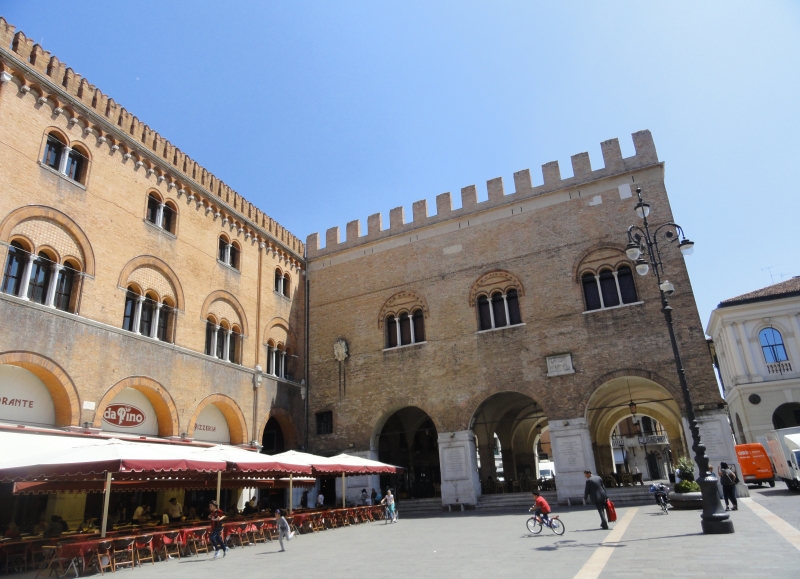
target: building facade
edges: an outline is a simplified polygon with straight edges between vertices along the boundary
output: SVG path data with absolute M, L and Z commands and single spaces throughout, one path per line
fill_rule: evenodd
M 712 313 L 706 332 L 712 338 L 719 372 L 736 439 L 739 444 L 765 441 L 764 434 L 773 429 L 800 426 L 800 373 L 797 366 L 800 355 L 800 318 L 800 276 L 722 301 Z
M 622 468 L 636 468 L 612 448 L 616 427 L 625 420 L 659 425 L 659 433 L 640 431 L 640 435 L 657 437 L 648 448 L 662 477 L 673 459 L 690 453 L 682 399 L 655 279 L 637 276 L 625 253 L 627 226 L 636 222 L 634 190 L 640 186 L 652 208 L 651 224 L 673 221 L 664 181 L 664 169 L 648 130 L 633 134 L 636 155 L 623 159 L 617 139 L 601 143 L 604 167 L 593 170 L 587 152 L 572 156 L 572 177 L 562 178 L 557 161 L 542 166 L 543 184 L 535 186 L 527 169 L 514 174 L 514 192 L 506 193 L 501 178 L 487 182 L 488 200 L 479 202 L 475 185 L 461 189 L 461 208 L 454 209 L 450 192 L 437 196 L 435 216 L 429 213 L 426 200 L 413 203 L 413 218 L 406 220 L 402 207 L 391 211 L 387 229 L 379 214 L 369 216 L 365 236 L 358 221 L 348 223 L 344 241 L 336 227 L 326 231 L 324 249 L 316 233 L 307 238 L 309 306 L 310 447 L 318 453 L 347 449 L 407 467 L 405 475 L 395 481 L 401 496 L 441 496 L 445 504 L 475 504 L 480 493 L 494 490 L 498 476 L 493 453 L 502 453 L 502 478 L 509 491 L 524 487 L 525 480 L 538 477 L 538 461 L 553 458 L 560 500 L 583 496 L 584 469 L 610 474 Z M 704 440 L 712 460 L 734 461 L 733 443 L 682 255 L 671 245 L 663 254 L 666 273 L 677 289 L 671 300 L 681 352 Z M 376 481 L 356 480 L 348 494 Z
M 305 429 L 305 374 L 304 245 L 298 239 L 106 95 L 0 18 L 0 256 L 4 265 L 0 302 L 0 314 L 5 330 L 0 337 L 0 423 L 137 437 L 141 436 L 240 445 L 265 445 L 271 452 L 298 446 Z
M 305 244 L 105 94 L 0 18 L 0 185 L 0 241 L 4 266 L 0 300 L 0 317 L 8 329 L 0 339 L 0 425 L 68 429 L 97 434 L 262 446 L 266 453 L 303 446 L 320 453 L 351 452 L 406 466 L 403 477 L 384 481 L 352 478 L 345 492 L 356 494 L 364 486 L 396 485 L 403 496 L 441 495 L 443 503 L 474 505 L 491 480 L 515 489 L 522 481 L 540 476 L 539 461 L 554 461 L 560 499 L 582 496 L 584 468 L 607 474 L 632 467 L 615 450 L 615 440 L 637 425 L 642 436 L 659 436 L 657 466 L 689 452 L 683 406 L 654 280 L 637 277 L 624 251 L 626 226 L 634 222 L 635 188 L 642 187 L 656 224 L 672 220 L 662 164 L 648 130 L 633 134 L 636 155 L 623 159 L 617 139 L 602 143 L 604 168 L 593 169 L 587 153 L 572 156 L 573 177 L 562 178 L 557 161 L 543 166 L 543 185 L 534 185 L 529 170 L 514 174 L 514 193 L 506 193 L 501 178 L 488 181 L 488 200 L 479 202 L 476 186 L 461 189 L 461 208 L 454 209 L 450 193 L 437 196 L 434 216 L 424 200 L 415 203 L 408 222 L 401 207 L 391 211 L 386 229 L 379 214 L 370 216 L 363 236 L 358 221 L 349 222 L 343 242 L 336 227 L 327 232 L 324 249 L 316 233 Z M 703 435 L 712 460 L 735 460 L 726 415 L 716 384 L 683 258 L 671 247 L 664 255 L 667 274 L 678 290 L 673 298 L 678 337 Z M 646 432 L 645 424 L 658 425 L 659 433 Z

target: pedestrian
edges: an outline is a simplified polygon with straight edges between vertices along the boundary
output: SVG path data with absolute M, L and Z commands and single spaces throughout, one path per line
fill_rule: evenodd
M 386 506 L 387 513 L 386 516 L 387 523 L 393 523 L 397 522 L 397 513 L 396 509 L 395 500 L 390 489 L 387 489 L 386 494 L 382 500 L 381 499 L 381 504 Z
M 228 548 L 225 544 L 221 536 L 222 530 L 222 520 L 226 518 L 224 512 L 218 508 L 218 505 L 216 501 L 212 500 L 209 505 L 209 519 L 211 522 L 212 532 L 211 530 L 210 541 L 215 550 L 214 559 L 218 558 L 221 550 L 223 558 L 227 555 Z
M 368 497 L 366 489 L 362 489 L 360 497 L 361 501 L 361 505 L 367 505 Z
M 317 508 L 321 508 L 324 504 L 324 495 L 320 492 L 317 497 L 316 506 Z
M 592 475 L 591 471 L 585 469 L 584 474 L 586 478 L 586 482 L 584 496 L 585 500 L 591 500 L 597 509 L 601 519 L 601 529 L 609 529 L 606 517 L 606 512 L 607 494 L 602 479 L 596 475 Z
M 279 552 L 285 552 L 283 541 L 284 536 L 287 540 L 287 541 L 291 539 L 289 524 L 283 515 L 280 509 L 276 509 L 276 524 L 278 532 L 279 540 L 281 548 Z
M 370 498 L 371 498 L 370 504 L 372 505 L 376 505 L 377 503 L 378 494 L 374 488 L 375 487 L 371 488 L 371 494 Z
M 182 515 L 182 505 L 177 502 L 177 497 L 172 497 L 169 501 L 169 503 L 166 510 L 169 517 L 170 522 L 180 522 Z
M 300 506 L 304 509 L 308 507 L 308 491 L 304 490 L 301 496 L 300 502 Z
M 726 506 L 726 511 L 731 510 L 735 511 L 738 510 L 735 487 L 737 480 L 737 476 L 736 475 L 726 462 L 721 462 L 718 471 L 722 486 L 724 499 Z M 733 506 L 732 510 L 729 506 L 729 501 Z

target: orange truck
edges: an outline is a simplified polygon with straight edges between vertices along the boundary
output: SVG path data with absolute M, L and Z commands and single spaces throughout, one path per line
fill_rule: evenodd
M 768 455 L 763 445 L 759 443 L 746 444 L 736 445 L 735 448 L 738 460 L 742 473 L 742 481 L 746 484 L 756 484 L 760 486 L 767 482 L 771 488 L 775 486 L 775 478 L 772 464 Z

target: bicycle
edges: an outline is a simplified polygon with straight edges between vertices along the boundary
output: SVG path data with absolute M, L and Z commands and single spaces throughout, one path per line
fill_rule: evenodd
M 664 514 L 669 514 L 669 506 L 666 494 L 662 493 L 656 493 L 656 502 L 660 507 Z
M 533 534 L 539 534 L 544 526 L 548 526 L 554 534 L 559 536 L 563 535 L 566 529 L 564 523 L 560 520 L 559 516 L 550 516 L 548 521 L 546 523 L 539 515 L 535 515 L 526 521 L 526 526 L 529 532 Z

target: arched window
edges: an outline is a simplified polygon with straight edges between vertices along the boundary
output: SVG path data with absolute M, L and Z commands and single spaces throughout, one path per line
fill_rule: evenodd
M 280 269 L 276 269 L 274 279 L 274 291 L 277 293 L 282 294 L 283 278 L 282 273 Z
M 140 295 L 131 287 L 129 287 L 126 292 L 125 300 L 123 324 L 122 326 L 124 330 L 134 332 L 138 326 L 136 318 L 138 310 Z
M 276 356 L 275 351 L 275 343 L 270 339 L 267 344 L 266 372 L 267 374 L 271 375 L 275 375 L 275 360 Z
M 631 268 L 627 265 L 623 264 L 615 271 L 607 268 L 602 270 L 597 276 L 589 272 L 583 274 L 581 278 L 585 302 L 586 311 L 611 308 L 626 304 L 637 303 L 638 298 Z
M 287 374 L 288 356 L 287 349 L 284 344 L 278 343 L 277 346 L 273 340 L 269 340 L 267 344 L 267 374 L 282 378 L 286 378 Z
M 224 264 L 229 266 L 236 270 L 240 270 L 240 249 L 237 243 L 233 242 L 234 243 L 229 242 L 225 236 L 220 236 L 218 244 L 218 260 Z
M 72 262 L 68 262 L 59 270 L 55 287 L 54 308 L 64 311 L 71 311 L 72 305 L 72 296 L 75 279 L 78 270 Z
M 85 173 L 88 166 L 88 159 L 84 151 L 78 148 L 74 148 L 69 151 L 65 168 L 63 173 L 69 178 L 80 183 L 85 183 Z
M 236 326 L 232 326 L 229 338 L 229 348 L 227 360 L 232 363 L 236 364 L 240 363 L 239 356 L 241 335 L 241 330 Z
M 777 329 L 770 327 L 762 330 L 759 334 L 759 339 L 766 363 L 771 364 L 788 360 L 781 334 Z
M 153 326 L 155 306 L 158 300 L 154 300 L 152 295 L 146 295 L 146 296 L 141 305 L 140 310 L 140 320 L 138 333 L 145 336 L 153 336 Z
M 205 354 L 211 356 L 215 355 L 216 349 L 216 339 L 217 335 L 216 328 L 217 328 L 215 320 L 213 318 L 209 317 L 206 322 Z
M 224 319 L 218 323 L 212 316 L 208 317 L 206 324 L 205 354 L 216 358 L 238 364 L 240 363 L 241 343 L 242 337 L 238 326 L 231 326 Z
M 57 171 L 61 171 L 61 163 L 63 154 L 67 144 L 55 133 L 51 133 L 47 135 L 42 163 Z
M 495 291 L 489 296 L 482 294 L 477 297 L 477 310 L 480 331 L 505 327 L 511 325 L 521 324 L 522 322 L 519 304 L 519 295 L 517 289 L 511 288 L 504 293 L 499 290 Z
M 161 304 L 160 310 L 157 312 L 158 318 L 156 328 L 156 336 L 159 341 L 172 343 L 171 330 L 174 314 L 173 309 L 166 301 Z
M 290 277 L 288 273 L 286 273 L 283 277 L 283 283 L 282 292 L 285 297 L 290 297 L 290 283 L 291 285 Z
M 398 316 L 391 314 L 385 318 L 386 336 L 386 348 L 391 348 L 425 342 L 424 315 L 422 309 L 416 309 L 410 314 L 407 312 L 403 312 Z
M 176 210 L 171 204 L 163 201 L 154 193 L 149 193 L 148 198 L 146 216 L 146 220 L 157 227 L 174 234 L 176 221 Z
M 24 272 L 25 266 L 28 260 L 29 253 L 23 249 L 22 245 L 18 241 L 13 241 L 9 247 L 7 259 L 4 273 L 2 289 L 3 293 L 19 296 L 22 277 Z
M 33 260 L 31 269 L 29 286 L 27 296 L 30 301 L 44 305 L 47 297 L 48 288 L 50 283 L 51 266 L 52 262 L 45 253 L 40 252 L 37 257 Z

